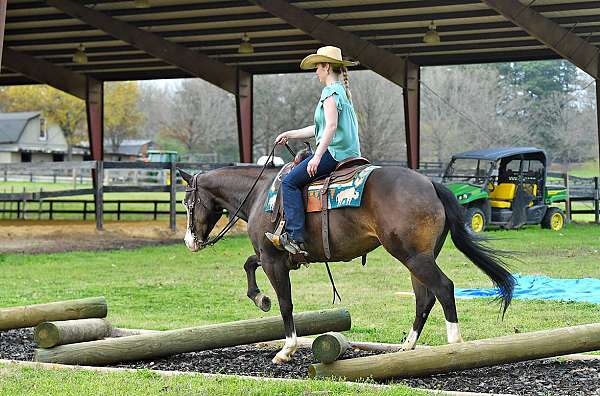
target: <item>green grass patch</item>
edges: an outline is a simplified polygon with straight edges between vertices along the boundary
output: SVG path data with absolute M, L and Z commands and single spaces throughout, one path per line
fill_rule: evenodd
M 374 389 L 367 386 L 353 385 L 328 381 L 313 380 L 305 381 L 260 381 L 229 377 L 212 377 L 208 378 L 198 375 L 184 375 L 172 377 L 163 377 L 149 370 L 140 370 L 136 372 L 124 372 L 105 374 L 86 371 L 56 370 L 45 370 L 19 367 L 14 365 L 0 365 L 0 394 L 5 396 L 36 395 L 44 396 L 49 395 L 73 396 L 86 395 L 125 395 L 129 396 L 164 395 L 225 395 L 274 396 L 288 395 L 307 396 L 335 395 L 396 396 L 426 395 L 429 393 L 421 392 L 401 386 Z
M 595 161 L 590 161 L 580 164 L 573 166 L 569 174 L 579 177 L 585 177 L 589 178 L 592 177 L 599 176 L 599 167 L 598 160 L 593 160 Z
M 230 237 L 215 246 L 195 254 L 188 251 L 183 244 L 106 252 L 79 252 L 37 255 L 0 255 L 0 300 L 2 306 L 16 306 L 101 295 L 106 296 L 109 304 L 109 320 L 118 327 L 168 329 L 277 315 L 278 308 L 274 293 L 264 273 L 259 269 L 256 274 L 259 285 L 274 301 L 272 312 L 263 314 L 246 296 L 245 260 L 253 251 L 247 237 Z M 308 394 L 326 389 L 333 394 L 353 394 L 356 390 L 337 383 L 311 381 L 295 384 L 267 385 L 235 379 L 220 380 L 189 377 L 170 379 L 155 377 L 149 373 L 118 374 L 78 373 L 10 368 L 0 369 L 1 394 L 81 394 L 90 389 L 102 389 L 102 394 L 157 394 L 166 386 L 166 392 L 212 394 Z M 332 271 L 345 306 L 351 311 L 353 328 L 345 334 L 355 340 L 399 343 L 404 338 L 414 318 L 414 298 L 398 296 L 395 292 L 411 290 L 410 275 L 404 266 L 380 248 L 369 254 L 367 266 L 362 268 L 359 259 L 349 263 L 332 263 Z M 561 232 L 554 232 L 531 226 L 517 231 L 492 231 L 485 234 L 494 238 L 493 247 L 520 252 L 520 261 L 510 260 L 512 271 L 524 274 L 542 274 L 558 278 L 600 277 L 600 227 L 592 225 L 570 225 Z M 593 304 L 556 301 L 529 301 L 515 300 L 502 321 L 498 303 L 485 299 L 458 300 L 457 305 L 464 340 L 472 340 L 599 321 L 598 306 Z M 331 288 L 325 267 L 319 263 L 291 273 L 295 312 L 331 308 Z M 438 260 L 440 266 L 458 287 L 490 287 L 491 282 L 448 241 Z M 440 345 L 446 343 L 446 331 L 442 309 L 436 304 L 420 339 L 421 344 Z M 395 388 L 380 394 L 408 394 L 404 388 Z

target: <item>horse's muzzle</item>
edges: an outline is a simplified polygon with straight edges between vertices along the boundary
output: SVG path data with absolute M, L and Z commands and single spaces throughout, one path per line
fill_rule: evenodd
M 203 245 L 202 241 L 198 242 L 191 232 L 188 230 L 185 235 L 184 240 L 186 246 L 190 251 L 195 252 L 196 252 L 202 249 Z

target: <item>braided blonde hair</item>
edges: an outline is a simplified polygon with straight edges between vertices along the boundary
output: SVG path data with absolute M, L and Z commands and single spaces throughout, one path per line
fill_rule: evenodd
M 342 76 L 343 82 L 345 89 L 346 94 L 351 104 L 352 102 L 352 95 L 350 90 L 348 74 L 348 70 L 345 66 L 341 65 L 337 65 L 331 64 L 331 70 L 335 73 L 339 75 L 340 73 Z

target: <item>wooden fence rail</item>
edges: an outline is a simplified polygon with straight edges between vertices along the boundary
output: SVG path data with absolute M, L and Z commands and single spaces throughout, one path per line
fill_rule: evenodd
M 96 228 L 102 230 L 104 214 L 117 213 L 118 220 L 122 214 L 152 214 L 155 219 L 158 214 L 164 214 L 156 208 L 160 201 L 154 204 L 154 210 L 141 211 L 123 210 L 121 206 L 132 201 L 121 200 L 112 202 L 104 199 L 104 194 L 112 192 L 169 192 L 169 198 L 166 202 L 169 206 L 170 226 L 171 230 L 176 230 L 176 217 L 178 213 L 177 208 L 176 192 L 183 190 L 183 186 L 177 184 L 176 169 L 180 168 L 197 172 L 202 172 L 233 164 L 229 163 L 212 164 L 202 163 L 141 162 L 85 161 L 77 162 L 46 162 L 34 163 L 0 164 L 0 173 L 4 173 L 5 180 L 9 172 L 32 175 L 37 172 L 76 171 L 90 171 L 93 183 L 93 188 L 84 188 L 62 191 L 14 192 L 0 194 L 0 211 L 1 215 L 16 213 L 17 218 L 26 218 L 29 212 L 26 206 L 28 202 L 38 202 L 37 208 L 34 212 L 40 217 L 46 213 L 51 219 L 54 213 L 81 213 L 86 220 L 88 213 L 95 213 Z M 169 176 L 166 185 L 105 185 L 105 175 L 107 170 L 167 170 Z M 79 211 L 68 209 L 55 209 L 54 204 L 59 200 L 48 200 L 48 207 L 43 207 L 44 199 L 50 198 L 83 195 L 94 194 L 94 200 L 68 201 L 83 203 L 83 208 Z M 104 204 L 117 203 L 117 210 L 104 210 Z M 87 206 L 93 207 L 93 212 L 88 211 Z M 17 208 L 13 210 L 13 202 Z
M 56 214 L 80 214 L 82 220 L 87 220 L 90 215 L 95 215 L 95 200 L 91 199 L 51 199 L 53 200 L 30 201 L 24 201 L 20 200 L 12 201 L 5 201 L 0 204 L 0 219 L 44 219 L 53 220 Z M 156 221 L 159 215 L 170 215 L 172 211 L 159 207 L 171 204 L 170 200 L 136 200 L 128 199 L 118 200 L 110 199 L 103 201 L 103 215 L 112 214 L 116 214 L 117 220 L 121 220 L 123 215 L 151 215 Z M 176 209 L 176 215 L 186 215 L 185 209 Z M 136 205 L 136 209 L 127 209 L 132 205 Z M 148 206 L 141 210 L 140 206 Z M 107 208 L 109 205 L 112 209 Z
M 230 163 L 209 164 L 204 163 L 136 162 L 91 161 L 81 161 L 77 162 L 59 162 L 0 164 L 0 173 L 7 181 L 7 175 L 16 173 L 32 175 L 36 173 L 50 172 L 55 175 L 60 172 L 79 171 L 79 178 L 86 171 L 92 176 L 93 188 L 76 188 L 71 190 L 30 192 L 25 190 L 0 193 L 0 216 L 17 214 L 17 218 L 25 218 L 34 212 L 39 218 L 47 214 L 50 219 L 57 213 L 80 213 L 85 220 L 89 214 L 94 214 L 97 229 L 102 229 L 104 214 L 116 214 L 119 220 L 123 214 L 141 214 L 152 215 L 156 219 L 158 215 L 169 214 L 170 218 L 169 223 L 172 230 L 176 230 L 176 215 L 186 213 L 177 209 L 176 192 L 185 190 L 183 185 L 177 185 L 176 167 L 193 172 L 202 172 L 234 164 Z M 569 221 L 573 214 L 595 214 L 595 222 L 600 224 L 600 194 L 598 178 L 579 178 L 560 173 L 548 172 L 548 177 L 561 182 L 568 191 L 565 207 Z M 106 173 L 115 170 L 155 170 L 168 173 L 164 184 L 138 185 L 106 185 L 105 180 Z M 140 200 L 104 200 L 104 194 L 115 192 L 169 192 L 169 200 L 142 201 L 153 206 L 152 210 L 125 210 L 122 206 L 134 204 L 140 205 Z M 420 172 L 434 179 L 442 173 L 444 164 L 437 162 L 422 162 Z M 55 204 L 69 202 L 83 205 L 81 210 L 54 208 Z M 54 198 L 93 194 L 94 199 L 66 200 L 58 200 Z M 592 202 L 593 209 L 572 208 L 572 202 Z M 375 163 L 383 166 L 398 165 L 406 165 L 401 161 L 382 161 Z M 104 209 L 105 204 L 116 204 L 118 208 L 108 210 Z M 158 205 L 169 205 L 169 211 L 158 210 Z M 32 204 L 36 209 L 27 209 L 28 204 Z M 251 164 L 237 164 L 239 165 L 256 166 Z

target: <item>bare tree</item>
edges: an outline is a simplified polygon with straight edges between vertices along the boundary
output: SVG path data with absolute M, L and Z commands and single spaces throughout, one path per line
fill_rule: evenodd
M 369 71 L 350 72 L 350 85 L 358 121 L 362 155 L 373 160 L 399 160 L 405 157 L 406 150 L 404 140 L 404 125 L 402 92 L 401 88 L 373 72 Z
M 471 66 L 439 67 L 424 68 L 422 76 L 422 137 L 424 153 L 428 153 L 430 158 L 443 162 L 448 160 L 452 153 L 468 150 L 495 146 L 514 145 L 526 140 L 525 127 L 506 114 L 519 108 L 520 100 L 519 96 L 506 101 L 497 70 L 481 65 Z
M 181 85 L 173 94 L 169 105 L 168 118 L 162 121 L 161 136 L 172 139 L 180 143 L 191 157 L 200 154 L 219 154 L 230 160 L 232 156 L 237 155 L 237 142 L 235 102 L 233 96 L 213 86 L 207 82 L 199 79 L 187 79 L 182 81 Z
M 320 94 L 319 82 L 313 74 L 304 73 L 295 75 L 272 75 L 256 76 L 254 84 L 254 96 L 255 100 L 254 107 L 254 145 L 253 149 L 255 156 L 267 155 L 272 147 L 275 137 L 280 133 L 287 130 L 301 128 L 314 123 L 314 109 Z M 288 156 L 279 151 L 278 155 Z M 298 143 L 294 143 L 295 147 L 299 147 Z

